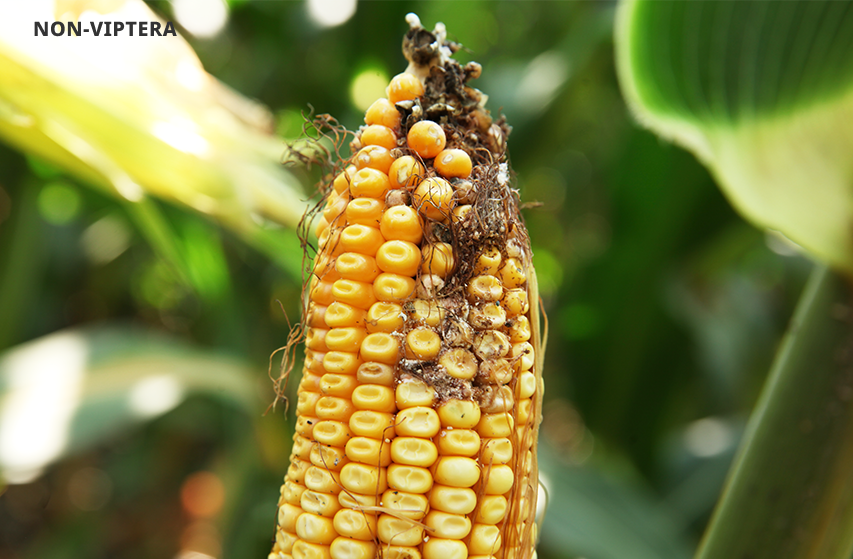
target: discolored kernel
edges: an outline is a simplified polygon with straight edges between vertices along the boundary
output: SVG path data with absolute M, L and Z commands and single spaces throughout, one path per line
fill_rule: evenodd
M 370 168 L 379 171 L 387 176 L 394 159 L 387 148 L 377 145 L 367 145 L 358 151 L 354 159 L 357 168 L 360 169 Z
M 420 179 L 424 177 L 424 167 L 418 160 L 411 156 L 406 155 L 400 157 L 393 161 L 388 171 L 390 186 L 391 189 L 403 188 L 413 186 L 418 183 Z

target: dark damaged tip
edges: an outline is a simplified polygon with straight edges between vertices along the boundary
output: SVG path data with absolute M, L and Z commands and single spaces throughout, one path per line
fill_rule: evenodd
M 453 53 L 457 52 L 462 46 L 457 43 L 438 38 L 436 31 L 429 31 L 421 26 L 418 20 L 410 29 L 404 37 L 402 47 L 403 53 L 407 60 L 416 65 L 425 67 L 436 64 L 440 58 L 440 54 L 439 50 L 442 46 L 448 49 Z

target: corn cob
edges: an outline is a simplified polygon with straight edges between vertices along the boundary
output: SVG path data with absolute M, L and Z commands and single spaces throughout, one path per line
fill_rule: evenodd
M 275 540 L 269 559 L 528 559 L 535 554 L 538 477 L 535 451 L 542 392 L 538 295 L 528 239 L 509 180 L 505 146 L 509 129 L 502 119 L 495 123 L 484 107 L 486 96 L 464 84 L 481 73 L 476 62 L 463 67 L 449 57 L 459 46 L 446 40 L 442 24 L 429 33 L 412 13 L 403 46 L 410 67 L 390 81 L 386 96 L 370 107 L 352 145 L 356 155 L 329 186 L 316 230 L 319 240 L 305 317 L 306 347 L 303 376 L 298 388 L 297 419 L 290 465 L 281 491 Z

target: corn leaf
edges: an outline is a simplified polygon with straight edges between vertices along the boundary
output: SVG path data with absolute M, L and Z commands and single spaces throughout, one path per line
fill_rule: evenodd
M 622 89 L 637 119 L 660 135 L 690 150 L 709 167 L 732 204 L 753 224 L 780 231 L 816 257 L 838 268 L 853 272 L 853 157 L 853 128 L 848 125 L 853 115 L 853 3 L 827 1 L 753 2 L 689 2 L 633 0 L 621 5 L 617 16 L 616 43 L 618 71 Z

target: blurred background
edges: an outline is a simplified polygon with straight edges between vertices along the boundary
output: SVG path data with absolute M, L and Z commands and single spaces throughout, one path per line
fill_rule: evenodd
M 549 327 L 540 463 L 549 498 L 539 549 L 540 558 L 639 559 L 689 558 L 710 515 L 747 418 L 811 265 L 780 236 L 757 230 L 737 217 L 702 166 L 689 154 L 640 129 L 632 120 L 615 80 L 612 41 L 614 2 L 357 2 L 176 0 L 147 4 L 164 19 L 174 21 L 207 70 L 231 88 L 271 108 L 281 145 L 300 136 L 304 112 L 330 113 L 351 130 L 361 124 L 363 111 L 406 64 L 400 50 L 406 12 L 415 11 L 427 27 L 443 20 L 451 38 L 466 45 L 456 58 L 481 62 L 484 75 L 473 84 L 488 94 L 491 111 L 504 113 L 513 128 L 508 147 L 523 201 L 542 203 L 525 211 Z M 270 354 L 287 340 L 288 320 L 298 317 L 300 252 L 291 248 L 260 250 L 243 236 L 179 205 L 152 200 L 146 212 L 167 225 L 156 236 L 127 202 L 75 178 L 39 156 L 0 144 L 0 475 L 0 558 L 235 559 L 266 556 L 271 544 L 279 486 L 286 469 L 293 415 L 280 407 L 265 413 L 274 396 L 268 373 Z M 307 194 L 318 172 L 293 169 Z

